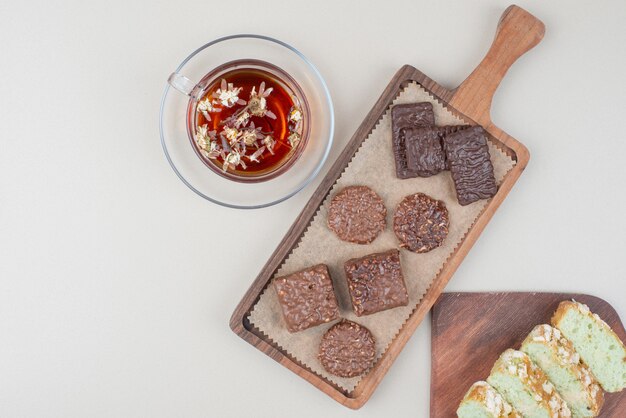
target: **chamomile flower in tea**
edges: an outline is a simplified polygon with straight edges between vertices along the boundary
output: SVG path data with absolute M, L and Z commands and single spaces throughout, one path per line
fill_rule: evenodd
M 213 97 L 217 99 L 219 104 L 223 106 L 228 108 L 232 107 L 236 104 L 245 104 L 244 100 L 239 99 L 239 96 L 238 96 L 242 89 L 241 87 L 237 88 L 233 87 L 233 83 L 227 83 L 225 79 L 222 79 L 221 86 L 217 91 L 213 93 Z
M 211 120 L 210 113 L 212 113 L 221 112 L 221 108 L 219 108 L 215 106 L 216 102 L 210 98 L 206 98 L 198 103 L 197 108 L 198 112 L 199 110 L 207 120 Z
M 267 148 L 269 152 L 273 155 L 274 154 L 273 150 L 276 141 L 269 135 L 268 135 L 263 138 L 263 142 Z
M 195 133 L 195 143 L 199 150 L 199 154 L 224 172 L 244 175 L 270 172 L 284 163 L 295 154 L 295 150 L 300 144 L 303 133 L 304 114 L 299 99 L 284 82 L 278 80 L 270 73 L 257 69 L 237 69 L 225 73 L 218 79 L 209 84 L 196 104 Z
M 197 144 L 201 151 L 201 154 L 207 158 L 211 159 L 215 159 L 219 156 L 221 151 L 218 147 L 216 140 L 217 135 L 215 130 L 211 131 L 208 131 L 208 126 L 206 124 L 197 128 L 195 139 Z
M 298 144 L 300 140 L 300 136 L 297 132 L 293 132 L 289 134 L 288 139 L 289 143 L 292 147 L 296 147 Z
M 248 107 L 251 113 L 256 116 L 262 117 L 267 116 L 272 119 L 276 119 L 276 115 L 274 113 L 267 109 L 267 98 L 272 92 L 273 88 L 265 89 L 265 82 L 260 83 L 258 94 L 253 86 L 248 103 Z

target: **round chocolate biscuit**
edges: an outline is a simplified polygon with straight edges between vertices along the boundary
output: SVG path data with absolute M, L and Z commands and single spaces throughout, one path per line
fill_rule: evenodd
M 328 226 L 341 240 L 359 244 L 369 244 L 385 229 L 387 211 L 383 201 L 378 194 L 366 186 L 351 186 L 345 188 L 335 195 L 330 203 L 327 220 Z
M 322 365 L 327 372 L 340 377 L 353 377 L 361 375 L 373 365 L 376 353 L 375 345 L 375 341 L 371 333 L 367 328 L 349 320 L 343 320 L 329 329 L 322 337 L 319 349 L 319 358 Z
M 404 248 L 417 253 L 424 253 L 432 250 L 440 246 L 447 237 L 449 228 L 449 214 L 444 202 L 436 200 L 425 194 L 421 193 L 417 193 L 405 197 L 397 207 L 393 221 L 393 228 L 396 235 L 401 242 L 400 247 Z

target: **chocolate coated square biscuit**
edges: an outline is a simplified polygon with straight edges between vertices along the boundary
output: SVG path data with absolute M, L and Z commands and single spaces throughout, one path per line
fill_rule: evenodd
M 415 174 L 408 171 L 407 166 L 405 144 L 405 129 L 423 126 L 433 126 L 435 122 L 434 111 L 431 103 L 427 102 L 420 103 L 400 104 L 393 107 L 391 111 L 392 127 L 392 144 L 396 166 L 396 174 L 398 178 L 404 179 L 417 176 Z
M 418 176 L 423 177 L 429 177 L 437 174 L 446 169 L 446 159 L 440 135 L 437 128 L 431 127 L 419 127 L 404 129 L 407 168 L 407 172 L 414 173 Z
M 287 327 L 289 332 L 297 332 L 320 324 L 329 322 L 339 317 L 339 312 L 331 278 L 327 266 L 320 264 L 285 276 L 277 277 L 273 282 Z
M 447 135 L 469 127 L 468 125 L 451 125 L 449 126 L 435 126 L 411 128 L 406 128 L 404 132 L 407 168 L 407 172 L 410 176 L 429 177 L 449 168 L 443 145 L 443 138 Z
M 449 134 L 444 137 L 444 148 L 456 190 L 458 202 L 462 205 L 467 205 L 481 199 L 485 199 L 493 197 L 498 192 L 487 142 L 486 133 L 482 127 L 476 126 Z
M 394 249 L 386 252 L 371 254 L 361 258 L 348 260 L 345 264 L 345 271 L 354 312 L 358 316 L 367 315 L 408 304 L 408 295 L 403 277 L 398 250 Z

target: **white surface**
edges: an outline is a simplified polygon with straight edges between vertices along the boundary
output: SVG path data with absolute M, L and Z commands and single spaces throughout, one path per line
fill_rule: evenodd
M 7 2 L 0 3 L 0 142 L 0 417 L 382 417 L 427 417 L 430 343 L 428 320 L 420 327 L 367 405 L 358 412 L 347 410 L 234 335 L 227 326 L 231 312 L 316 186 L 277 207 L 250 212 L 226 210 L 199 199 L 174 176 L 161 151 L 157 124 L 159 101 L 167 76 L 188 53 L 208 40 L 235 32 L 259 32 L 280 38 L 302 50 L 318 67 L 329 83 L 337 109 L 336 143 L 330 161 L 336 157 L 399 66 L 411 63 L 449 88 L 459 84 L 489 48 L 497 20 L 509 1 L 457 2 L 340 2 L 222 2 L 205 1 Z M 626 321 L 626 243 L 624 137 L 626 3 L 618 0 L 599 2 L 520 2 L 547 24 L 545 41 L 514 65 L 495 96 L 492 115 L 496 123 L 528 146 L 532 155 L 529 167 L 454 277 L 447 290 L 519 290 L 588 292 L 609 300 Z

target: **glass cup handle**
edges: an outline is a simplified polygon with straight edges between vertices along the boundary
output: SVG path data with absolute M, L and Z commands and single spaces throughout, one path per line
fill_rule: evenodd
M 173 88 L 186 95 L 191 96 L 193 90 L 196 85 L 195 83 L 186 77 L 174 71 L 168 78 L 168 82 Z

